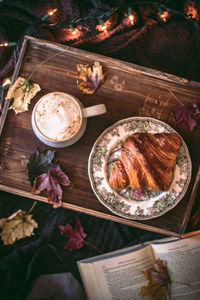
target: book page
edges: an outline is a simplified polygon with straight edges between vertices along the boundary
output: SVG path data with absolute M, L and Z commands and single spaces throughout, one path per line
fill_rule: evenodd
M 81 274 L 88 298 L 90 300 L 131 300 L 135 299 L 140 300 L 145 300 L 140 294 L 140 286 L 147 285 L 147 281 L 144 276 L 142 271 L 148 268 L 153 265 L 154 261 L 153 253 L 150 244 L 149 246 L 130 253 L 123 253 L 122 255 L 107 257 L 103 256 L 102 260 L 93 260 L 93 262 L 79 262 L 78 266 Z
M 171 287 L 171 299 L 176 300 L 200 300 L 200 235 L 192 237 L 175 241 L 169 243 L 153 244 L 152 247 L 156 258 L 167 261 L 168 268 L 170 277 L 172 282 Z

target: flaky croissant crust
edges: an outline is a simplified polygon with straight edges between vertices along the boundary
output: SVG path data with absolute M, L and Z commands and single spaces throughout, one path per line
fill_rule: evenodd
M 127 187 L 159 191 L 164 191 L 168 189 L 172 181 L 173 173 L 173 169 L 176 163 L 176 159 L 179 147 L 180 148 L 181 140 L 177 133 L 158 133 L 154 134 L 150 133 L 134 133 L 123 142 L 121 148 L 121 154 L 112 166 L 109 183 L 114 189 L 121 189 Z

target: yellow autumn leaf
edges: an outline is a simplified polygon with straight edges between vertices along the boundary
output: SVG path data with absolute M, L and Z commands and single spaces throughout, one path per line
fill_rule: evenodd
M 159 259 L 158 259 L 152 267 L 143 271 L 144 277 L 148 280 L 148 284 L 146 286 L 142 286 L 141 289 L 141 293 L 142 297 L 149 296 L 149 299 L 154 300 L 168 300 L 169 298 L 170 284 L 171 283 L 169 275 L 167 268 L 167 264 L 166 262 Z
M 151 300 L 169 300 L 168 295 L 168 286 L 161 286 L 157 284 L 153 284 L 152 282 L 147 286 L 145 286 L 141 287 L 141 294 L 144 298 L 144 296 L 149 296 Z
M 77 65 L 78 76 L 78 80 L 77 85 L 80 90 L 85 94 L 93 94 L 96 90 L 104 81 L 105 74 L 103 74 L 103 72 L 101 64 L 98 62 L 96 60 L 93 67 L 89 66 L 89 64 L 86 65 L 80 64 Z
M 32 220 L 32 215 L 27 213 L 27 212 L 20 209 L 12 215 L 10 217 L 6 218 L 0 219 L 0 227 L 2 230 L 1 234 L 0 234 L 2 239 L 4 243 L 4 245 L 8 245 L 12 244 L 17 240 L 34 235 L 34 233 L 33 232 L 35 228 L 39 228 L 37 223 L 33 218 Z
M 23 77 L 18 77 L 14 84 L 8 91 L 6 98 L 6 100 L 10 99 L 14 99 L 13 103 L 10 107 L 9 109 L 13 109 L 15 112 L 17 114 L 28 110 L 28 106 L 31 101 L 31 100 L 37 93 L 37 92 L 41 90 L 40 85 L 32 82 L 32 81 L 24 79 Z

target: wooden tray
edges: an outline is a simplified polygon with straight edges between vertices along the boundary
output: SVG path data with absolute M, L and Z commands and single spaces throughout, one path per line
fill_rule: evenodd
M 33 70 L 37 67 L 31 79 L 35 82 L 40 84 L 41 90 L 32 101 L 29 107 L 29 111 L 16 115 L 12 109 L 8 111 L 9 101 L 5 105 L 0 121 L 0 129 L 2 133 L 0 143 L 0 189 L 8 192 L 47 202 L 46 196 L 31 195 L 31 187 L 27 177 L 26 161 L 37 146 L 41 151 L 50 147 L 41 143 L 33 133 L 31 125 L 31 112 L 38 99 L 45 94 L 52 91 L 66 92 L 75 96 L 86 106 L 104 103 L 107 109 L 107 113 L 97 117 L 88 119 L 87 129 L 84 135 L 76 144 L 64 149 L 56 149 L 55 157 L 62 168 L 68 175 L 73 184 L 72 188 L 63 187 L 63 207 L 128 225 L 173 236 L 183 236 L 194 200 L 194 192 L 191 196 L 198 168 L 200 164 L 199 158 L 200 140 L 200 126 L 197 126 L 192 133 L 182 125 L 175 128 L 183 138 L 189 149 L 192 160 L 193 170 L 191 182 L 186 194 L 176 207 L 161 217 L 145 221 L 133 221 L 115 215 L 100 203 L 91 189 L 87 171 L 89 154 L 95 141 L 103 131 L 117 121 L 131 116 L 146 116 L 159 119 L 174 127 L 173 118 L 171 112 L 172 108 L 179 104 L 177 99 L 180 99 L 183 104 L 189 101 L 200 103 L 200 83 L 190 82 L 185 79 L 142 67 L 129 63 L 73 48 L 69 49 L 65 46 L 25 36 L 19 59 L 13 75 L 12 82 L 19 76 L 27 78 Z M 78 89 L 76 84 L 77 78 L 76 64 L 81 64 L 93 63 L 98 60 L 103 66 L 104 71 L 107 75 L 105 82 L 93 95 L 83 95 Z M 65 51 L 53 57 L 39 66 L 40 63 L 62 50 Z

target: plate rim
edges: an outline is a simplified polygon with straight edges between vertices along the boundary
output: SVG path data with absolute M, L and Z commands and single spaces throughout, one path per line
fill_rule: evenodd
M 165 214 L 178 205 L 178 203 L 182 200 L 186 193 L 191 180 L 192 172 L 192 163 L 189 151 L 187 146 L 185 142 L 181 136 L 175 129 L 165 122 L 155 118 L 149 117 L 133 116 L 135 117 L 130 117 L 122 119 L 116 122 L 110 126 L 105 129 L 98 137 L 94 143 L 89 155 L 88 160 L 88 174 L 90 182 L 90 184 L 94 193 L 98 200 L 103 205 L 114 214 L 126 219 L 140 221 L 144 220 L 148 220 L 152 219 L 157 218 Z M 168 126 L 167 127 L 174 132 L 180 137 L 186 151 L 186 156 L 188 160 L 188 165 L 189 173 L 187 179 L 187 183 L 184 188 L 182 194 L 182 195 L 178 201 L 174 203 L 174 202 L 169 206 L 168 207 L 167 211 L 162 211 L 153 216 L 139 216 L 133 215 L 135 216 L 123 215 L 121 213 L 115 210 L 105 202 L 103 201 L 96 191 L 94 187 L 94 184 L 90 174 L 91 166 L 91 159 L 94 152 L 95 147 L 105 134 L 106 134 L 118 125 L 118 124 L 123 123 L 127 121 L 128 122 L 129 120 L 148 121 L 159 122 L 157 123 L 163 124 L 164 127 Z

